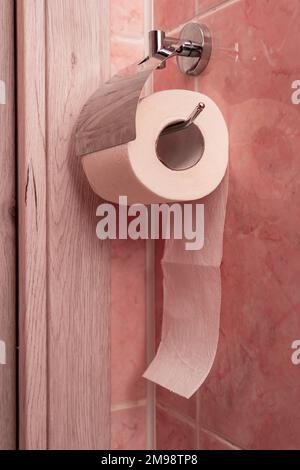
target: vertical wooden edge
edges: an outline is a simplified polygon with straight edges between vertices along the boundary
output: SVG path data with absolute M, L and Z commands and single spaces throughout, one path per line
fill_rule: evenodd
M 20 354 L 19 373 L 20 408 L 20 447 L 24 449 L 69 448 L 108 448 L 110 439 L 110 405 L 109 304 L 110 265 L 109 244 L 97 241 L 91 233 L 91 224 L 95 222 L 94 208 L 97 201 L 83 181 L 70 145 L 71 127 L 80 104 L 84 104 L 91 89 L 109 76 L 109 55 L 106 47 L 109 41 L 108 0 L 91 0 L 85 9 L 82 0 L 78 1 L 78 8 L 69 1 L 17 0 L 17 46 L 18 150 L 19 252 L 19 333 Z M 88 259 L 82 266 L 79 257 L 66 257 L 70 234 L 73 242 Z M 59 137 L 56 129 L 65 129 L 68 141 Z M 59 221 L 65 203 L 70 204 L 70 210 Z M 78 232 L 77 222 L 81 216 L 85 221 Z M 77 36 L 77 28 L 82 36 Z M 84 280 L 84 290 L 80 285 Z M 80 59 L 77 63 L 77 52 Z
M 110 0 L 101 0 L 101 8 L 103 12 L 103 15 L 106 21 L 102 22 L 102 28 L 100 34 L 100 52 L 103 58 L 103 65 L 100 69 L 100 75 L 103 82 L 108 81 L 111 77 L 111 11 Z M 107 448 L 111 450 L 112 444 L 111 403 L 111 332 L 111 245 L 109 241 L 108 242 L 109 272 L 109 303 L 108 336 L 109 340 L 108 349 L 108 365 L 107 363 L 108 370 L 107 372 L 109 384 L 108 383 L 109 389 L 109 422 L 108 431 L 109 435 Z
M 100 8 L 102 12 L 104 19 L 101 23 L 100 32 L 100 56 L 102 59 L 103 66 L 100 68 L 99 73 L 103 83 L 107 81 L 111 78 L 111 43 L 110 45 L 111 37 L 111 19 L 110 0 L 99 0 L 100 4 Z
M 100 37 L 100 55 L 102 58 L 102 65 L 99 71 L 102 84 L 111 78 L 111 9 L 110 0 L 100 0 L 100 7 L 103 13 L 104 21 L 101 22 Z M 112 368 L 111 359 L 111 245 L 109 240 L 107 246 L 109 261 L 109 301 L 108 336 L 109 340 L 108 347 L 108 353 L 107 376 L 109 391 L 109 401 L 108 405 L 109 419 L 107 432 L 108 432 L 107 444 L 106 448 L 111 450 L 112 446 L 111 400 L 111 366 Z
M 46 304 L 46 161 L 45 126 L 45 7 L 44 0 L 17 0 L 17 74 L 18 124 L 18 196 L 19 218 L 19 390 L 20 399 L 19 412 L 20 447 L 24 449 L 47 449 L 47 403 Z
M 48 449 L 107 449 L 110 444 L 110 261 L 109 241 L 99 241 L 96 236 L 96 208 L 100 201 L 93 193 L 86 180 L 79 159 L 75 156 L 74 139 L 74 129 L 81 109 L 85 102 L 107 76 L 106 47 L 109 36 L 109 25 L 107 21 L 109 2 L 105 0 L 52 0 L 46 2 L 46 40 L 47 176 L 47 253 L 48 267 L 47 271 L 48 295 L 47 303 L 48 335 Z
M 111 9 L 110 0 L 100 0 L 100 7 L 103 13 L 104 21 L 101 22 L 100 37 L 100 55 L 102 58 L 102 65 L 99 71 L 101 80 L 103 83 L 107 81 L 111 78 Z M 112 368 L 111 359 L 111 245 L 109 239 L 108 241 L 107 247 L 109 263 L 108 269 L 109 273 L 109 287 L 108 302 L 109 306 L 108 319 L 108 352 L 107 375 L 109 394 L 109 400 L 108 407 L 109 419 L 107 432 L 108 432 L 107 444 L 105 448 L 111 449 L 112 445 L 112 434 L 111 411 L 111 366 Z
M 155 349 L 156 343 L 155 339 L 156 331 L 155 306 L 155 248 L 156 245 L 154 240 L 148 239 L 150 240 L 146 240 L 145 252 L 146 274 L 145 272 L 146 295 L 146 338 L 147 360 L 147 367 L 151 362 L 155 355 Z M 151 450 L 156 449 L 156 386 L 153 382 L 147 381 L 147 449 Z M 148 33 L 153 27 L 153 4 L 154 0 L 143 0 L 144 22 L 144 32 L 145 54 L 146 56 L 146 45 L 148 41 Z M 147 81 L 145 88 L 145 94 L 150 95 L 153 91 L 153 76 Z
M 16 446 L 16 231 L 15 208 L 15 127 L 14 122 L 15 118 L 14 77 L 14 4 L 9 0 L 0 0 L 0 75 L 0 167 L 1 180 L 0 195 L 0 214 L 1 218 L 0 235 L 0 343 L 1 347 L 0 366 L 0 450 L 14 450 Z

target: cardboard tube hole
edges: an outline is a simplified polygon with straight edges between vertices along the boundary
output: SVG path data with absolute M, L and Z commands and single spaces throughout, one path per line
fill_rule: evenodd
M 189 169 L 196 165 L 200 160 L 203 155 L 205 148 L 204 138 L 200 130 L 195 124 L 191 124 L 190 126 L 174 132 L 164 133 L 165 128 L 163 129 L 158 137 L 156 144 L 156 152 L 159 159 L 162 163 L 170 169 L 176 171 Z

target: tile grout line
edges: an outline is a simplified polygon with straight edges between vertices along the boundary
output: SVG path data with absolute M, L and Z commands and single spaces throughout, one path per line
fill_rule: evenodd
M 201 430 L 207 434 L 216 438 L 220 441 L 231 447 L 237 450 L 241 450 L 243 449 L 234 443 L 228 438 L 220 434 L 216 431 L 211 430 L 200 425 L 199 421 L 192 418 L 184 415 L 168 406 L 162 403 L 158 403 L 156 407 L 179 421 L 188 425 L 196 431 L 197 438 L 196 447 L 198 449 L 200 433 Z
M 123 42 L 129 42 L 133 44 L 143 44 L 144 40 L 144 37 L 142 36 L 129 36 L 111 32 L 111 39 L 114 40 L 114 39 Z
M 187 23 L 192 22 L 198 21 L 229 7 L 234 5 L 235 4 L 240 2 L 244 0 L 223 0 L 219 3 L 201 12 L 197 13 L 195 11 L 195 13 L 192 17 L 188 18 L 183 22 L 168 30 L 168 34 L 172 35 L 178 33 Z
M 195 442 L 195 448 L 197 449 L 199 445 L 200 431 L 202 430 L 208 434 L 214 436 L 219 440 L 229 446 L 239 449 L 238 447 L 218 434 L 201 427 L 198 420 L 199 406 L 199 397 L 196 398 L 196 419 L 191 418 L 176 411 L 168 406 L 161 403 L 157 403 L 157 408 L 165 412 L 179 421 L 188 425 L 195 430 L 195 434 L 194 438 Z M 171 30 L 170 34 L 176 32 L 182 28 L 187 22 L 192 21 L 199 20 L 200 18 L 204 18 L 216 13 L 241 1 L 242 0 L 221 0 L 219 3 L 198 14 L 196 10 L 192 18 L 185 21 Z M 146 240 L 146 270 L 149 266 L 149 260 L 148 255 L 151 257 L 154 253 L 150 253 L 152 248 L 149 245 L 152 240 Z M 146 17 L 149 1 L 144 0 L 145 16 Z M 151 25 L 145 21 L 145 32 L 153 27 L 151 23 Z M 149 287 L 148 283 L 149 281 L 149 272 L 146 276 L 146 291 Z M 147 435 L 148 449 L 154 448 L 149 446 L 149 428 L 147 428 Z M 195 91 L 200 91 L 198 79 L 195 84 Z M 147 346 L 149 345 L 149 331 L 146 327 L 147 341 Z M 199 5 L 199 1 L 195 0 L 195 11 Z M 152 91 L 149 86 L 147 89 L 147 94 Z M 147 314 L 151 313 L 147 307 Z M 149 356 L 147 354 L 148 362 L 149 364 Z M 153 405 L 155 411 L 155 401 Z M 147 400 L 148 402 L 149 395 L 147 395 Z M 145 36 L 145 43 L 147 39 Z M 149 251 L 147 256 L 147 250 Z M 149 351 L 147 347 L 147 352 Z M 148 418 L 149 420 L 149 413 Z
M 145 254 L 146 262 L 145 276 L 146 292 L 146 345 L 147 365 L 149 365 L 155 354 L 155 292 L 154 288 L 155 282 L 155 241 L 150 239 L 146 240 Z M 154 383 L 147 381 L 146 425 L 146 433 L 147 449 L 152 450 L 156 449 L 156 388 Z M 145 51 L 148 47 L 148 33 L 153 27 L 153 0 L 144 0 L 143 4 L 144 10 L 144 31 Z M 153 80 L 151 75 L 151 77 L 146 84 L 145 89 L 146 96 L 153 92 Z
M 200 426 L 200 429 L 207 434 L 211 436 L 215 437 L 220 441 L 231 447 L 232 447 L 236 450 L 243 450 L 242 448 L 235 444 L 228 438 L 219 434 L 217 431 L 214 431 L 204 427 Z M 199 423 L 196 424 L 199 425 Z
M 157 403 L 157 408 L 163 411 L 169 415 L 181 422 L 186 424 L 193 428 L 195 431 L 197 425 L 196 420 L 191 417 L 185 415 L 162 403 Z
M 116 412 L 124 410 L 128 410 L 130 409 L 142 407 L 146 405 L 147 403 L 147 399 L 144 398 L 139 400 L 133 401 L 124 402 L 112 405 L 111 406 L 111 413 Z
M 198 14 L 195 15 L 195 18 L 199 18 L 198 19 L 206 17 L 223 10 L 239 2 L 244 1 L 242 0 L 224 0 L 219 3 Z
M 195 416 L 196 421 L 196 425 L 195 440 L 196 440 L 195 447 L 197 450 L 201 450 L 199 448 L 200 434 L 200 430 L 199 419 L 200 411 L 199 394 L 199 390 L 197 390 L 196 395 L 196 407 L 195 405 L 196 411 L 196 418 Z M 196 91 L 198 91 L 197 89 Z

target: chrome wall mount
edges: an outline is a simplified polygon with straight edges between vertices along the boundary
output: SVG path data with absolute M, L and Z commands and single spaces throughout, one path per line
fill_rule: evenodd
M 176 55 L 177 64 L 181 72 L 190 75 L 199 75 L 207 66 L 211 55 L 212 47 L 212 40 L 210 32 L 206 25 L 194 23 L 188 23 L 183 27 L 179 38 L 167 37 L 164 31 L 158 30 L 153 30 L 149 32 L 149 56 L 141 62 L 149 59 L 149 57 L 154 57 L 165 61 L 160 68 L 167 66 L 165 60 Z
M 188 75 L 199 75 L 206 67 L 210 59 L 212 47 L 212 39 L 208 29 L 204 24 L 187 23 L 182 30 L 179 38 L 167 37 L 163 31 L 158 30 L 150 31 L 149 36 L 149 53 L 143 60 L 120 71 L 107 82 L 101 85 L 90 97 L 82 109 L 77 123 L 76 136 L 76 155 L 82 156 L 127 143 L 135 139 L 136 135 L 135 119 L 137 107 L 143 87 L 152 72 L 166 66 L 166 62 L 171 58 L 176 58 L 180 71 Z M 174 132 L 188 126 L 203 109 L 200 103 L 196 110 L 192 112 L 191 116 L 183 116 L 182 120 L 169 127 L 166 132 Z

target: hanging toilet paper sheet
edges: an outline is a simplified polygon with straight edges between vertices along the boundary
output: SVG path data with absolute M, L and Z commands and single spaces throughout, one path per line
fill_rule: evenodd
M 204 204 L 205 229 L 204 248 L 199 251 L 185 251 L 186 240 L 166 240 L 163 262 L 164 284 L 164 307 L 162 339 L 156 356 L 145 373 L 145 377 L 185 397 L 190 397 L 204 381 L 213 363 L 218 343 L 221 289 L 220 276 L 220 265 L 222 254 L 224 221 L 227 193 L 227 180 L 225 176 L 228 162 L 228 132 L 223 116 L 216 104 L 208 97 L 200 93 L 184 90 L 166 90 L 146 97 L 138 103 L 136 115 L 136 138 L 130 142 L 82 156 L 82 163 L 89 182 L 96 193 L 108 201 L 118 202 L 120 196 L 127 196 L 128 204 L 141 203 L 146 204 L 179 201 L 199 201 Z M 171 124 L 186 120 L 199 103 L 203 103 L 205 108 L 184 133 L 165 134 L 164 130 Z
M 222 257 L 223 235 L 226 208 L 228 179 L 226 175 L 218 188 L 211 194 L 199 202 L 204 204 L 205 227 L 204 232 L 204 247 L 199 251 L 185 251 L 186 240 L 166 240 L 162 263 L 164 290 L 162 337 L 157 354 L 145 373 L 144 377 L 188 399 L 203 383 L 210 371 L 216 354 L 219 334 L 221 294 L 221 287 L 220 266 Z

